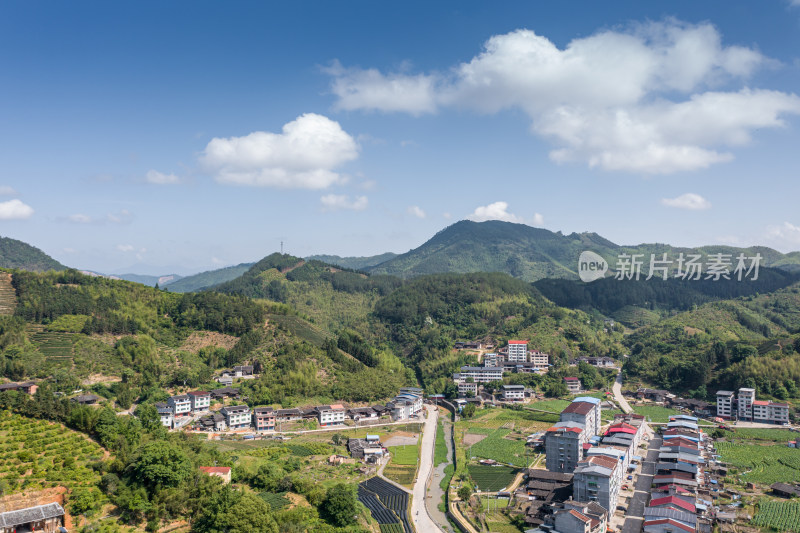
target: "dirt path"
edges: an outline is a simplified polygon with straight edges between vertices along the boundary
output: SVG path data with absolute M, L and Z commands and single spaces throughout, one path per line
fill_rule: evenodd
M 615 399 L 624 413 L 629 413 L 634 412 L 630 405 L 624 397 L 621 392 L 622 376 L 621 372 L 619 372 L 612 388 Z

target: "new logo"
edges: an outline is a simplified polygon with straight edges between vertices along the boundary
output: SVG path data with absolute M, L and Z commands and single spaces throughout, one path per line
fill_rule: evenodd
M 601 256 L 594 252 L 590 251 L 585 251 L 580 254 L 578 268 L 578 274 L 581 280 L 585 282 L 591 282 L 603 278 L 608 269 L 608 264 Z

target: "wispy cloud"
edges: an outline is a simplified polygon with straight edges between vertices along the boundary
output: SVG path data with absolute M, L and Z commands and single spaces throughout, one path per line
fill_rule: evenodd
M 162 173 L 155 170 L 150 170 L 146 173 L 145 178 L 148 183 L 160 185 L 164 185 L 177 184 L 181 182 L 180 178 L 176 175 L 171 173 L 167 174 Z
M 711 203 L 703 197 L 694 193 L 686 193 L 674 198 L 664 198 L 661 200 L 661 204 L 668 207 L 690 210 L 705 210 L 711 208 Z
M 426 218 L 427 215 L 423 209 L 422 209 L 418 206 L 412 206 L 408 207 L 407 212 L 413 216 L 422 219 Z
M 362 211 L 366 209 L 368 205 L 368 198 L 365 196 L 359 196 L 352 199 L 352 201 L 348 195 L 329 194 L 321 197 L 320 199 L 324 210 L 329 211 L 345 210 Z
M 92 216 L 82 213 L 75 213 L 62 218 L 61 219 L 74 224 L 97 225 L 122 225 L 131 223 L 133 220 L 133 214 L 129 211 L 124 209 L 115 213 L 109 213 L 99 216 Z
M 15 189 L 9 186 L 0 186 L 0 195 L 5 196 L 9 196 L 16 195 L 17 193 Z

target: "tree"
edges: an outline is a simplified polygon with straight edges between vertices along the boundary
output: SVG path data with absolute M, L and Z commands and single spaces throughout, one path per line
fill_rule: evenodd
M 465 485 L 461 487 L 460 487 L 457 492 L 458 497 L 463 501 L 468 502 L 472 495 L 472 491 L 470 487 L 466 485 Z
M 463 417 L 467 418 L 471 418 L 475 415 L 476 409 L 475 405 L 472 403 L 467 403 L 462 409 L 461 413 Z
M 199 533 L 278 533 L 278 526 L 274 519 L 270 506 L 262 499 L 253 493 L 233 490 L 228 486 L 224 486 L 202 510 L 192 529 Z
M 68 501 L 71 515 L 90 515 L 99 508 L 102 503 L 102 499 L 96 488 L 80 487 L 76 487 L 69 496 Z
M 335 526 L 342 527 L 353 525 L 356 521 L 358 513 L 357 501 L 355 492 L 352 487 L 343 483 L 339 483 L 328 490 L 327 494 L 322 506 L 322 510 L 328 520 Z
M 159 428 L 162 425 L 156 407 L 151 404 L 142 404 L 137 407 L 135 411 L 135 415 L 141 422 L 143 427 L 148 431 L 152 431 Z
M 154 487 L 159 486 L 176 486 L 181 482 L 189 477 L 192 471 L 192 463 L 183 451 L 167 441 L 153 441 L 144 446 L 138 458 L 132 465 L 132 469 L 139 477 L 141 481 Z

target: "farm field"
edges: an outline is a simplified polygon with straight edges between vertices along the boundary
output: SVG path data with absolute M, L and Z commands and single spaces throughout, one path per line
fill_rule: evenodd
M 285 496 L 285 493 L 262 492 L 258 495 L 268 504 L 269 504 L 273 511 L 277 511 L 282 509 L 286 507 L 290 504 L 290 500 Z
M 501 499 L 491 498 L 484 496 L 480 496 L 481 503 L 485 512 L 485 520 L 481 521 L 486 525 L 487 529 L 493 533 L 519 533 L 519 529 L 514 526 L 510 521 L 509 517 L 502 512 L 508 506 L 508 499 Z
M 531 434 L 543 431 L 552 425 L 552 421 L 543 421 L 537 419 L 543 414 L 524 410 L 520 411 L 508 409 L 485 409 L 478 412 L 474 418 L 466 420 L 462 420 L 457 423 L 455 429 L 457 442 L 463 450 L 464 446 L 464 437 L 469 434 L 487 436 L 476 443 L 471 438 L 466 442 L 471 443 L 467 451 L 467 457 L 474 457 L 494 460 L 517 467 L 525 466 L 526 437 Z
M 717 442 L 716 445 L 723 461 L 728 462 L 740 469 L 742 480 L 767 485 L 777 482 L 791 483 L 800 481 L 800 450 L 780 445 L 763 446 L 724 442 Z
M 383 475 L 387 478 L 409 488 L 412 486 L 416 477 L 416 465 L 402 465 L 389 463 L 384 469 Z
M 104 457 L 104 449 L 81 434 L 68 429 L 60 425 L 26 418 L 6 412 L 0 412 L 0 477 L 7 486 L 7 493 L 19 492 L 23 490 L 34 490 L 61 485 L 70 488 L 78 486 L 94 486 L 99 480 L 99 474 L 89 467 L 89 463 L 100 460 Z
M 445 441 L 444 428 L 443 424 L 440 419 L 437 426 L 437 430 L 435 442 L 434 461 L 434 466 L 437 466 L 448 461 L 447 452 L 447 445 Z
M 510 439 L 506 438 L 512 430 L 500 428 L 490 433 L 489 435 L 473 446 L 469 447 L 467 455 L 479 458 L 492 459 L 502 463 L 520 467 L 526 467 L 525 447 L 525 440 Z
M 735 431 L 725 431 L 725 439 L 732 441 L 767 441 L 786 444 L 785 443 L 789 441 L 798 439 L 798 435 L 794 432 L 784 429 L 754 428 L 736 428 Z
M 794 501 L 785 501 L 763 500 L 758 505 L 758 510 L 750 523 L 756 526 L 769 529 L 774 531 L 791 532 L 800 532 L 800 502 Z
M 681 414 L 679 411 L 660 406 L 650 405 L 634 405 L 633 408 L 635 413 L 645 416 L 650 421 L 656 423 L 665 423 L 669 422 L 669 416 Z
M 475 486 L 485 492 L 495 492 L 507 488 L 513 481 L 518 471 L 514 468 L 503 466 L 469 465 L 467 468 Z

